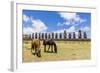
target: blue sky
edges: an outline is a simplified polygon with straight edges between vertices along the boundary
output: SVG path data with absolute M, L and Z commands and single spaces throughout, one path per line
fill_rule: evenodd
M 34 32 L 63 32 L 63 30 L 66 30 L 67 32 L 71 32 L 75 31 L 76 32 L 80 29 L 84 31 L 87 31 L 89 36 L 91 32 L 90 29 L 91 31 L 91 13 L 86 13 L 80 12 L 82 13 L 76 12 L 66 12 L 50 11 L 45 11 L 29 10 L 23 10 L 23 21 L 22 19 L 23 23 L 23 32 L 26 34 Z

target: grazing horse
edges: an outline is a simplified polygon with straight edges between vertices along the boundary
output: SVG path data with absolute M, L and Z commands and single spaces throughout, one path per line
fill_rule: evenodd
M 51 40 L 43 40 L 44 50 L 44 52 L 47 52 L 46 47 L 46 45 L 49 45 L 48 49 L 48 53 L 51 46 L 51 52 L 53 52 L 53 46 L 54 48 L 54 52 L 57 53 L 57 46 L 53 39 L 49 39 Z
M 32 39 L 31 46 L 31 50 L 32 54 L 37 55 L 39 57 L 41 57 L 41 51 L 40 47 L 41 43 L 40 45 L 40 40 L 38 39 Z M 35 53 L 32 52 L 35 50 Z

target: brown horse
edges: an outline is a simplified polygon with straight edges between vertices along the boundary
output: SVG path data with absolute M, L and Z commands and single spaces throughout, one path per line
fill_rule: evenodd
M 37 57 L 41 57 L 41 51 L 40 46 L 41 44 L 39 39 L 32 39 L 31 46 L 31 53 L 35 55 L 37 55 Z M 32 52 L 35 50 L 35 53 Z
M 45 39 L 47 40 L 43 40 L 44 49 L 44 53 L 45 52 L 49 52 L 50 47 L 51 47 L 51 52 L 55 51 L 53 52 L 57 53 L 57 46 L 53 39 L 48 39 L 50 40 Z M 50 46 L 48 47 L 48 51 L 46 49 L 46 45 Z

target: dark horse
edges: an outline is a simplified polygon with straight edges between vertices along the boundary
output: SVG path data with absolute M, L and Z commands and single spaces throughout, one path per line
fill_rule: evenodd
M 57 46 L 53 39 L 49 39 L 51 40 L 43 40 L 44 49 L 44 53 L 45 52 L 49 52 L 50 47 L 51 47 L 51 52 L 53 52 L 53 46 L 54 48 L 54 52 L 57 53 Z M 48 51 L 46 49 L 46 45 L 50 46 L 48 47 Z
M 31 46 L 31 50 L 32 54 L 37 55 L 39 57 L 41 57 L 41 51 L 40 46 L 41 44 L 39 39 L 32 39 Z M 32 52 L 35 51 L 35 53 Z

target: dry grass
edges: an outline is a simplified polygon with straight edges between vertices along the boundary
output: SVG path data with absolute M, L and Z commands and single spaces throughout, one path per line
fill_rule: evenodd
M 58 53 L 57 54 L 55 53 L 44 53 L 43 45 L 42 44 L 41 46 L 41 53 L 42 57 L 40 58 L 39 58 L 36 56 L 32 55 L 30 48 L 31 48 L 31 44 L 30 43 L 32 42 L 28 41 L 24 41 L 23 46 L 23 62 L 35 62 L 50 61 L 54 61 L 69 60 L 81 60 L 90 59 L 91 57 L 91 45 L 90 41 L 56 41 L 56 42 L 58 49 Z M 42 42 L 41 40 L 41 45 L 42 43 Z

